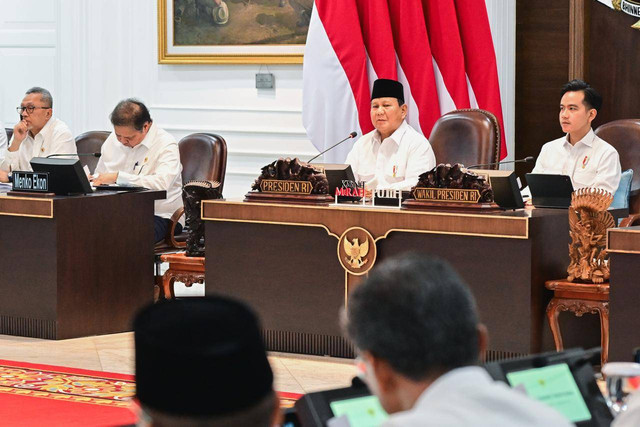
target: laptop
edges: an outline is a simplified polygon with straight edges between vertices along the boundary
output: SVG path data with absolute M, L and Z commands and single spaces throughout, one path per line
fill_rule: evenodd
M 531 192 L 532 199 L 532 203 L 535 207 L 542 208 L 560 208 L 565 209 L 569 207 L 571 203 L 571 197 L 574 190 L 570 177 L 566 175 L 538 174 L 529 173 L 525 175 Z

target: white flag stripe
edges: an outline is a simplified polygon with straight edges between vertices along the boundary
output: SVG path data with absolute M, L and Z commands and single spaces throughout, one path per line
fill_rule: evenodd
M 417 104 L 414 99 L 411 93 L 411 89 L 408 81 L 396 54 L 396 58 L 398 77 L 398 81 L 402 83 L 404 88 L 404 92 L 405 102 L 407 104 L 408 108 L 406 119 L 407 123 L 411 126 L 417 131 L 422 133 L 420 124 L 419 119 L 419 112 Z
M 322 151 L 344 138 L 352 131 L 362 134 L 358 120 L 358 112 L 350 84 L 318 16 L 317 10 L 313 8 L 306 47 L 303 68 L 303 124 L 317 149 Z M 342 163 L 352 146 L 352 142 L 347 142 L 324 154 L 324 162 Z
M 443 77 L 435 59 L 432 56 L 432 61 L 433 65 L 438 97 L 440 106 L 440 113 L 443 115 L 457 108 L 452 97 L 446 87 Z

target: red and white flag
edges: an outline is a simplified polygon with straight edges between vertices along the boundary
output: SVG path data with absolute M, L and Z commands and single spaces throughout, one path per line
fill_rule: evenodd
M 374 129 L 370 119 L 370 91 L 375 78 L 389 78 L 401 81 L 405 89 L 405 99 L 409 108 L 407 122 L 428 137 L 435 122 L 441 115 L 454 109 L 477 107 L 493 112 L 502 125 L 502 111 L 495 54 L 485 3 L 479 0 L 315 0 L 306 46 L 303 68 L 303 124 L 312 143 L 322 151 L 355 130 L 362 135 Z M 353 143 L 348 142 L 325 154 L 325 162 L 343 162 Z M 506 156 L 506 142 L 504 138 L 504 125 L 502 129 L 501 159 Z

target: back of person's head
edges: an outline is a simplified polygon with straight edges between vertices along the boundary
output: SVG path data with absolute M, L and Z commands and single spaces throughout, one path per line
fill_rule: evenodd
M 350 295 L 346 312 L 345 325 L 347 333 L 359 351 L 365 351 L 387 362 L 393 370 L 413 381 L 422 381 L 432 376 L 441 374 L 455 368 L 476 364 L 479 356 L 478 319 L 474 300 L 468 288 L 456 272 L 444 260 L 413 254 L 404 254 L 386 261 L 371 272 L 369 277 Z
M 137 396 L 145 416 L 155 426 L 215 426 L 219 427 L 236 426 L 271 426 L 277 417 L 279 401 L 273 390 L 273 376 L 261 337 L 258 319 L 248 307 L 237 301 L 221 297 L 207 297 L 172 301 L 149 306 L 139 313 L 134 322 L 136 358 L 136 378 Z
M 583 80 L 575 79 L 565 84 L 562 88 L 562 95 L 568 92 L 573 92 L 582 91 L 584 94 L 584 102 L 588 110 L 593 109 L 599 111 L 602 106 L 603 101 L 601 96 L 596 90 Z
M 145 123 L 152 122 L 149 111 L 144 103 L 134 98 L 129 98 L 119 102 L 110 115 L 110 119 L 113 126 L 119 126 L 132 127 L 141 132 Z
M 41 87 L 32 87 L 25 92 L 25 95 L 35 94 L 39 94 L 41 97 L 41 101 L 43 102 L 44 106 L 48 108 L 52 108 L 53 106 L 53 99 L 51 94 L 48 90 Z

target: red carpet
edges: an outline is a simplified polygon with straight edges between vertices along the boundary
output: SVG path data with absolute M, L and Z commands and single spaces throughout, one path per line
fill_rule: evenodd
M 132 400 L 135 393 L 134 376 L 128 375 L 55 366 L 0 360 L 0 425 L 33 426 L 41 427 L 46 425 L 65 426 L 110 426 L 136 423 L 135 406 Z M 301 395 L 293 393 L 279 393 L 283 407 L 290 407 Z

